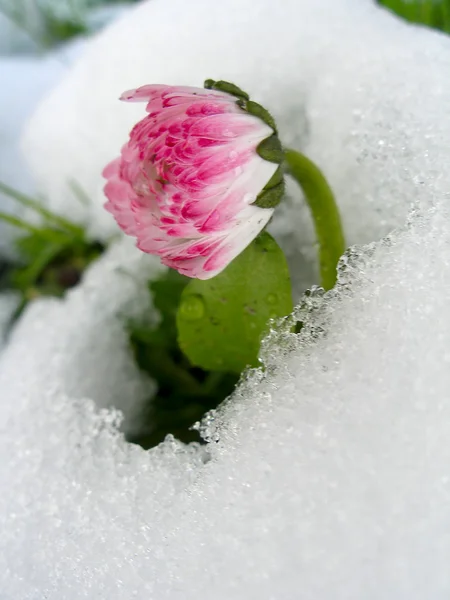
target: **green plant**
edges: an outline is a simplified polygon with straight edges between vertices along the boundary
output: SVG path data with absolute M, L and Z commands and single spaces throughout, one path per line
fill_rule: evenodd
M 10 197 L 23 206 L 37 213 L 41 219 L 41 225 L 33 225 L 17 217 L 0 212 L 0 219 L 26 233 L 15 240 L 14 244 L 17 256 L 17 261 L 3 262 L 3 267 L 0 271 L 0 290 L 11 289 L 20 292 L 21 301 L 13 318 L 17 318 L 29 301 L 36 297 L 45 295 L 62 296 L 66 290 L 78 283 L 85 268 L 103 252 L 104 248 L 101 243 L 88 240 L 82 227 L 46 209 L 36 200 L 18 192 L 0 182 L 0 192 Z
M 450 34 L 450 0 L 379 0 L 379 3 L 404 18 L 411 22 L 426 25 L 433 28 L 438 29 Z
M 149 283 L 149 291 L 152 296 L 154 305 L 160 315 L 159 323 L 153 326 L 135 322 L 127 324 L 130 341 L 138 366 L 150 375 L 157 385 L 157 391 L 148 401 L 140 417 L 140 426 L 134 433 L 128 436 L 129 441 L 140 445 L 146 449 L 157 445 L 169 433 L 185 443 L 194 441 L 201 442 L 198 432 L 192 429 L 192 425 L 203 417 L 208 410 L 215 408 L 232 392 L 239 378 L 238 374 L 228 372 L 208 371 L 193 366 L 181 351 L 177 339 L 176 314 L 183 291 L 190 280 L 173 270 L 168 270 L 162 277 Z
M 90 27 L 88 23 L 88 10 L 102 4 L 112 4 L 117 3 L 121 0 L 0 0 L 0 11 L 33 39 L 39 47 L 46 49 L 77 36 L 90 33 Z M 133 2 L 137 0 L 123 0 Z

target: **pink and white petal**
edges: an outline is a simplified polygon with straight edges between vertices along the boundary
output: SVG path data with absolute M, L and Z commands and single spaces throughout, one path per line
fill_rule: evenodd
M 220 91 L 216 90 L 212 90 L 201 87 L 187 86 L 165 86 L 167 89 L 167 91 L 163 92 L 165 96 L 171 95 L 176 96 L 186 96 L 190 98 L 202 97 L 207 96 L 221 98 L 230 102 L 235 100 L 230 95 Z
M 180 110 L 186 111 L 189 106 L 209 102 L 221 103 L 229 107 L 228 112 L 237 112 L 241 110 L 230 96 L 224 95 L 217 92 L 211 93 L 210 91 L 199 88 L 183 88 L 166 86 L 163 90 L 149 95 L 149 103 L 146 109 L 151 115 L 155 109 L 158 111 L 172 107 L 180 107 Z M 131 90 L 125 99 L 133 100 L 136 94 L 136 90 Z M 138 90 L 138 96 L 145 94 L 145 89 L 142 93 Z M 150 88 L 153 86 L 143 86 Z
M 171 268 L 175 269 L 181 274 L 191 278 L 197 278 L 201 279 L 200 275 L 203 273 L 204 257 L 197 257 L 193 258 L 179 260 L 173 260 L 165 258 L 162 258 L 161 261 L 163 264 Z
M 104 168 L 102 172 L 102 177 L 106 178 L 104 179 L 109 179 L 115 176 L 118 176 L 120 172 L 120 166 L 122 158 L 123 157 L 119 156 L 107 164 Z
M 253 134 L 262 139 L 270 136 L 273 132 L 271 128 L 257 118 L 241 111 L 241 113 L 235 114 L 226 114 L 207 116 L 196 120 L 190 129 L 189 134 L 195 136 L 205 138 L 227 140 L 234 139 Z
M 155 97 L 161 97 L 162 93 L 171 87 L 163 84 L 152 84 L 150 85 L 145 85 L 138 88 L 128 90 L 122 93 L 119 99 L 123 101 L 133 102 L 137 102 L 148 101 Z
M 201 155 L 205 157 L 198 165 L 195 158 L 193 164 L 189 165 L 177 172 L 177 183 L 182 186 L 187 185 L 193 185 L 200 188 L 214 184 L 221 184 L 230 186 L 237 176 L 246 170 L 247 166 L 253 157 L 254 151 L 249 147 L 242 149 L 234 149 L 236 146 L 228 144 Z
M 218 232 L 227 227 L 238 218 L 238 214 L 245 207 L 254 203 L 258 195 L 273 175 L 278 167 L 276 163 L 270 163 L 262 159 L 256 155 L 236 179 L 220 200 L 210 205 L 209 215 L 204 209 L 205 220 L 197 225 L 200 232 L 206 234 L 214 232 Z
M 267 224 L 273 213 L 273 209 L 264 209 L 253 206 L 247 206 L 240 214 L 229 235 L 224 239 L 222 244 L 208 258 L 205 262 L 201 275 L 196 275 L 200 279 L 210 279 L 219 273 L 241 253 L 257 236 Z
M 192 103 L 186 110 L 186 114 L 191 117 L 195 117 L 210 116 L 218 114 L 222 114 L 236 112 L 233 107 L 233 104 L 229 102 L 214 98 L 206 98 L 200 102 Z
M 241 189 L 246 193 L 241 196 L 245 204 L 252 204 L 275 173 L 279 167 L 278 163 L 273 163 L 265 160 L 255 153 L 245 167 L 236 178 L 234 189 Z
M 170 242 L 170 240 L 162 230 L 154 225 L 145 228 L 139 229 L 137 233 L 137 241 L 136 246 L 144 252 L 152 254 L 159 254 L 161 250 L 165 248 Z
M 205 260 L 212 252 L 216 250 L 222 242 L 222 238 L 218 238 L 210 237 L 212 238 L 180 239 L 168 244 L 163 248 L 159 252 L 160 257 L 170 260 L 184 260 L 202 256 Z
M 133 213 L 129 208 L 128 202 L 125 200 L 127 197 L 127 190 L 123 187 L 123 194 L 120 200 L 116 199 L 114 193 L 105 204 L 105 209 L 111 213 L 123 231 L 129 235 L 137 235 L 137 227 L 135 218 Z M 105 187 L 105 194 L 107 197 L 111 190 L 111 186 L 116 186 L 115 183 L 108 182 Z

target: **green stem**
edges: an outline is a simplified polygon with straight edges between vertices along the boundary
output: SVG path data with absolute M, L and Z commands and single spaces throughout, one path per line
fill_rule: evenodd
M 319 256 L 321 283 L 324 289 L 329 290 L 334 286 L 337 276 L 337 264 L 346 247 L 339 211 L 332 191 L 324 176 L 315 164 L 299 152 L 288 149 L 285 153 L 285 160 L 287 167 L 287 172 L 298 182 L 304 193 L 311 212 L 319 247 Z
M 182 389 L 185 393 L 194 396 L 202 396 L 202 387 L 198 382 L 191 374 L 176 363 L 171 357 L 169 352 L 165 351 L 158 347 L 148 344 L 146 351 L 146 362 L 148 372 L 156 381 L 170 383 L 172 389 L 177 388 Z

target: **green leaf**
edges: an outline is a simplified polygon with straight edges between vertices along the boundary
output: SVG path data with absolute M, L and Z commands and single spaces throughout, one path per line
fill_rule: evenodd
M 277 129 L 276 124 L 274 119 L 267 109 L 266 109 L 261 105 L 247 98 L 240 98 L 237 103 L 239 107 L 246 111 L 250 114 L 258 118 L 264 122 L 270 127 L 272 128 L 275 133 L 277 133 Z
M 283 166 L 280 165 L 267 183 L 257 197 L 253 205 L 263 208 L 274 208 L 280 203 L 285 193 L 284 170 Z
M 267 161 L 276 163 L 281 164 L 284 159 L 284 155 L 280 140 L 277 135 L 273 135 L 259 142 L 256 150 L 260 157 Z
M 184 288 L 177 316 L 178 338 L 180 347 L 193 364 L 204 369 L 240 373 L 248 366 L 256 366 L 262 336 L 267 329 L 269 319 L 285 316 L 293 309 L 289 272 L 284 254 L 275 241 L 268 233 L 264 232 L 220 274 L 209 280 L 193 280 Z
M 240 88 L 233 83 L 221 80 L 220 81 L 216 81 L 212 79 L 206 79 L 203 86 L 207 89 L 211 89 L 221 91 L 242 99 L 249 100 L 249 95 Z
M 255 206 L 266 209 L 271 209 L 276 207 L 280 203 L 284 196 L 285 192 L 285 184 L 283 180 L 277 185 L 263 190 L 257 197 L 257 198 L 253 204 Z
M 409 21 L 429 26 L 450 33 L 450 0 L 378 0 L 379 3 Z
M 153 297 L 153 303 L 160 313 L 160 321 L 156 324 L 132 322 L 127 324 L 131 346 L 138 366 L 152 377 L 157 385 L 157 392 L 148 402 L 139 417 L 139 424 L 132 435 L 128 435 L 128 441 L 139 444 L 145 448 L 153 447 L 163 440 L 168 433 L 187 443 L 191 441 L 202 442 L 198 432 L 191 430 L 192 425 L 202 417 L 206 411 L 214 408 L 232 392 L 239 377 L 232 373 L 206 372 L 192 365 L 178 347 L 175 317 L 183 289 L 190 280 L 173 270 L 168 270 L 157 280 L 150 282 L 149 287 Z
M 181 297 L 182 292 L 189 280 L 187 277 L 180 275 L 176 270 L 169 269 L 159 278 L 150 282 L 149 289 L 153 298 L 153 303 L 160 315 L 160 320 L 158 324 L 141 324 L 134 322 L 129 323 L 130 338 L 139 366 L 151 374 L 159 384 L 165 383 L 168 377 L 175 386 L 181 377 L 181 383 L 185 388 L 187 384 L 185 373 L 181 372 L 178 365 L 182 357 L 177 345 L 176 313 Z

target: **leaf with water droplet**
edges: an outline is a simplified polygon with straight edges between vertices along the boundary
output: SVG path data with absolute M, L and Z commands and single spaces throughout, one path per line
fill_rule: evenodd
M 201 295 L 197 294 L 187 294 L 183 296 L 181 303 L 179 307 L 179 315 L 182 320 L 191 321 L 197 321 L 203 317 L 205 313 L 205 307 L 203 299 Z
M 240 373 L 248 366 L 257 366 L 261 338 L 268 329 L 269 319 L 288 315 L 293 309 L 289 272 L 284 254 L 275 241 L 268 233 L 264 232 L 249 246 L 220 274 L 208 281 L 193 280 L 184 288 L 177 314 L 178 341 L 181 349 L 193 364 L 207 370 L 216 370 Z

